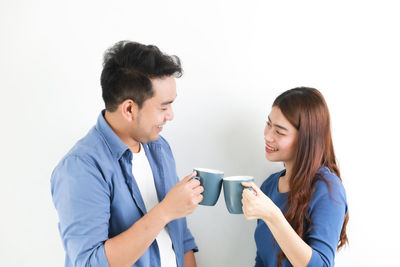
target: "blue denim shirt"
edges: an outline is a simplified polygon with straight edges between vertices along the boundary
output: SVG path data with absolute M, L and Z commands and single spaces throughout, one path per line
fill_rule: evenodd
M 54 204 L 59 216 L 59 230 L 66 253 L 65 266 L 109 266 L 105 255 L 104 242 L 126 230 L 147 212 L 137 184 L 132 174 L 132 153 L 113 131 L 105 120 L 104 111 L 99 115 L 97 123 L 84 138 L 79 141 L 60 162 L 52 173 L 51 182 L 51 190 Z M 174 159 L 169 145 L 165 139 L 160 136 L 157 141 L 142 144 L 152 169 L 159 202 L 163 199 L 168 192 L 178 181 Z M 168 223 L 168 227 L 176 257 L 178 267 L 184 267 L 183 257 L 185 253 L 191 250 L 198 251 L 193 237 L 187 227 L 186 219 L 182 218 Z M 138 267 L 160 267 L 160 254 L 155 240 L 142 256 L 133 266 Z

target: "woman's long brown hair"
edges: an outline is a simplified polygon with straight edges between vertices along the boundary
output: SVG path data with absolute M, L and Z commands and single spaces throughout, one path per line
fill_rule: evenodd
M 318 174 L 318 169 L 322 166 L 326 166 L 341 179 L 339 168 L 337 164 L 332 141 L 330 125 L 330 117 L 328 108 L 324 98 L 320 92 L 314 88 L 298 87 L 287 91 L 283 93 L 274 101 L 273 106 L 278 107 L 285 117 L 298 131 L 298 142 L 295 162 L 289 182 L 290 189 L 285 209 L 285 216 L 292 227 L 303 240 L 305 236 L 311 229 L 312 222 L 308 214 L 308 207 L 314 193 L 317 180 L 323 180 L 327 185 L 330 191 L 329 183 L 322 175 Z M 346 227 L 349 217 L 348 212 L 345 216 L 337 249 L 339 249 L 348 242 L 346 231 Z M 278 255 L 278 266 L 281 266 L 282 260 L 286 258 L 282 250 Z

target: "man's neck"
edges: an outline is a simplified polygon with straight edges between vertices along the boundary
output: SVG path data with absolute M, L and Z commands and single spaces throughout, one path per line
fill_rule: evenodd
M 140 143 L 129 136 L 127 127 L 124 124 L 122 120 L 118 115 L 118 114 L 110 112 L 106 110 L 105 113 L 104 117 L 106 121 L 114 132 L 128 147 L 133 153 L 138 153 L 140 150 Z

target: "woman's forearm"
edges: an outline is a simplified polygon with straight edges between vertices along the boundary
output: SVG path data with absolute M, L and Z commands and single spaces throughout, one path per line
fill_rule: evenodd
M 268 218 L 263 218 L 264 221 L 268 226 L 275 239 L 282 250 L 292 265 L 296 267 L 299 266 L 307 266 L 311 258 L 312 254 L 312 248 L 300 238 L 298 234 L 294 230 L 284 216 L 280 209 L 278 209 Z

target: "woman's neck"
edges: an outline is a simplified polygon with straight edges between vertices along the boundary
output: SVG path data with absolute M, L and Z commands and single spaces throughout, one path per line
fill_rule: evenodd
M 290 191 L 290 180 L 292 176 L 292 166 L 290 163 L 286 163 L 284 164 L 286 169 L 285 174 L 281 176 L 279 180 L 278 191 L 281 193 L 286 193 Z

